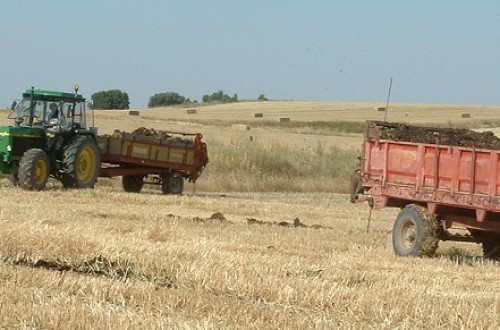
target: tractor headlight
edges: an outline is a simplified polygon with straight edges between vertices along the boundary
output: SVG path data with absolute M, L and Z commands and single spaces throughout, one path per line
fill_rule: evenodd
M 12 151 L 12 147 L 9 145 L 7 145 L 6 148 L 7 151 L 10 152 Z

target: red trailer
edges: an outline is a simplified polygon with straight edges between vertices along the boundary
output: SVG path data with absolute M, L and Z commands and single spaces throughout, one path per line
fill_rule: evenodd
M 122 176 L 122 184 L 126 192 L 140 192 L 144 184 L 154 184 L 161 185 L 163 194 L 182 194 L 184 179 L 194 183 L 203 171 L 208 161 L 208 157 L 206 145 L 202 140 L 202 134 L 198 133 L 191 134 L 181 133 L 164 132 L 160 135 L 128 134 L 128 133 L 109 136 L 98 136 L 98 142 L 102 164 L 100 172 L 100 177 L 107 177 Z
M 373 208 L 397 207 L 401 210 L 393 226 L 392 239 L 395 254 L 402 256 L 416 256 L 433 255 L 440 240 L 470 241 L 482 244 L 485 256 L 496 259 L 500 258 L 500 151 L 491 148 L 500 146 L 500 141 L 491 133 L 478 133 L 467 130 L 460 130 L 427 128 L 379 122 L 368 122 L 365 134 L 360 166 L 353 178 L 351 201 L 356 202 L 368 201 Z

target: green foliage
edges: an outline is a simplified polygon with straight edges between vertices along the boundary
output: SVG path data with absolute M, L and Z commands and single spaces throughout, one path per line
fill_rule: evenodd
M 127 93 L 119 90 L 109 90 L 107 91 L 102 91 L 92 94 L 91 98 L 92 100 L 92 104 L 91 109 L 129 109 L 129 97 Z
M 223 103 L 238 102 L 238 98 L 236 93 L 231 97 L 227 94 L 224 93 L 223 90 L 218 90 L 220 91 L 215 92 L 210 95 L 203 95 L 202 99 L 203 103 L 218 102 Z
M 256 99 L 259 101 L 268 101 L 268 98 L 264 96 L 266 95 L 262 94 Z
M 165 106 L 176 105 L 182 104 L 191 103 L 190 99 L 183 96 L 175 92 L 166 92 L 164 93 L 159 93 L 154 95 L 150 97 L 148 105 L 149 108 Z

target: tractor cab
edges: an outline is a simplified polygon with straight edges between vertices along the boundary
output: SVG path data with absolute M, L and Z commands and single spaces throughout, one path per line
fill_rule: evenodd
M 22 100 L 13 102 L 9 118 L 14 120 L 15 126 L 32 127 L 40 127 L 49 132 L 58 133 L 69 131 L 73 129 L 86 129 L 85 102 L 85 98 L 77 93 L 79 87 L 75 85 L 75 94 L 37 89 L 29 89 L 24 92 Z
M 100 157 L 96 137 L 97 131 L 96 127 L 87 128 L 86 119 L 85 98 L 78 94 L 78 84 L 74 93 L 68 93 L 30 88 L 24 92 L 20 101 L 13 102 L 9 118 L 14 120 L 14 126 L 0 126 L 0 173 L 10 175 L 13 183 L 29 190 L 40 190 L 44 188 L 49 176 L 59 180 L 67 188 L 91 188 L 96 183 L 100 169 Z

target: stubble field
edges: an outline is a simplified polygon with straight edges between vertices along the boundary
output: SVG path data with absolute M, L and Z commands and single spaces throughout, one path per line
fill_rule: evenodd
M 243 147 L 249 141 L 265 148 L 276 145 L 288 152 L 335 148 L 356 154 L 363 140 L 360 133 L 315 130 L 304 125 L 258 126 L 253 113 L 263 113 L 264 119 L 275 122 L 284 117 L 290 118 L 291 122 L 382 119 L 384 114 L 374 110 L 375 104 L 291 102 L 247 103 L 198 107 L 196 114 L 188 114 L 185 108 L 141 111 L 141 116 L 129 116 L 128 112 L 106 111 L 96 112 L 96 122 L 101 134 L 110 134 L 115 129 L 130 131 L 141 126 L 170 130 L 203 133 L 209 149 L 210 163 L 196 185 L 188 184 L 182 197 L 162 195 L 157 187 L 148 187 L 140 194 L 127 194 L 121 190 L 119 179 L 101 179 L 95 190 L 62 190 L 57 182 L 51 182 L 43 192 L 26 192 L 11 186 L 4 178 L 0 184 L 2 196 L 0 215 L 0 327 L 19 329 L 312 329 L 497 329 L 500 325 L 500 301 L 499 264 L 482 258 L 480 245 L 442 242 L 434 258 L 408 259 L 395 257 L 390 243 L 392 223 L 398 211 L 390 209 L 374 212 L 367 232 L 368 206 L 348 204 L 348 196 L 327 188 L 339 181 L 301 177 L 299 189 L 273 189 L 272 178 L 260 179 L 250 185 L 224 183 L 251 180 L 249 176 L 211 173 L 210 166 L 217 167 L 218 159 L 210 153 L 210 145 Z M 494 123 L 499 108 L 419 105 L 394 105 L 387 120 L 437 124 L 468 125 L 478 128 Z M 461 113 L 469 113 L 471 118 L 461 118 Z

